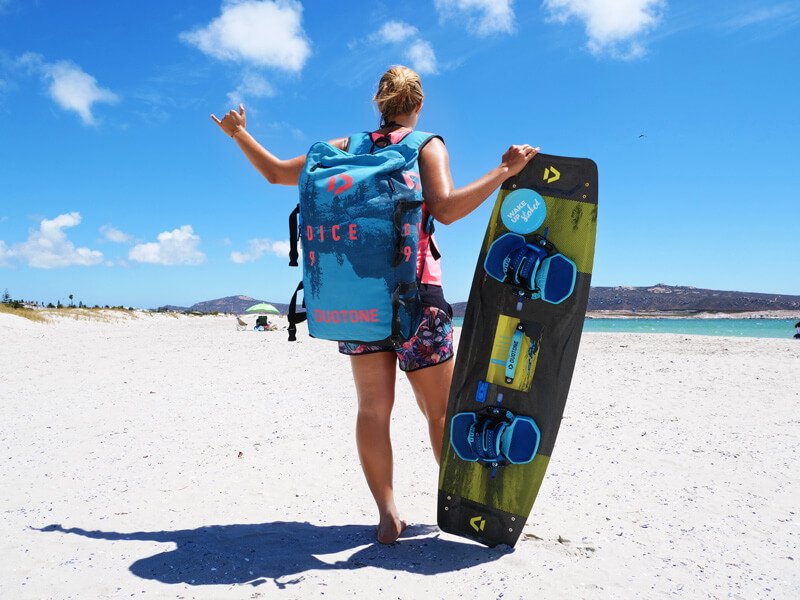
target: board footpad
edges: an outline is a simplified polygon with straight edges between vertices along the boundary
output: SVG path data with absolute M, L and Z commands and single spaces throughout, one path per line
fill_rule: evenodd
M 538 299 L 551 304 L 560 304 L 569 298 L 574 291 L 577 274 L 577 265 L 570 259 L 559 252 L 555 246 L 540 235 L 534 234 L 529 238 L 515 233 L 506 233 L 492 243 L 484 261 L 485 273 L 498 281 L 522 288 L 531 292 L 531 299 Z
M 525 464 L 534 460 L 542 436 L 538 427 L 532 417 L 515 415 L 510 411 L 500 407 L 485 407 L 476 412 L 462 412 L 453 416 L 450 425 L 450 440 L 451 446 L 461 460 L 469 462 L 478 462 L 495 468 L 499 466 Z

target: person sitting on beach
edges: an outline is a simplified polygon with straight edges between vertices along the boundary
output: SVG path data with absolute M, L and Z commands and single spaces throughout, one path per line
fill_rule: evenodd
M 798 321 L 795 325 L 796 332 L 794 336 L 793 335 L 794 339 L 800 339 L 800 321 Z
M 339 352 L 349 356 L 358 399 L 356 442 L 364 474 L 379 511 L 378 541 L 386 544 L 395 542 L 405 526 L 398 513 L 393 494 L 393 462 L 390 435 L 390 418 L 395 396 L 396 366 L 406 372 L 419 406 L 427 420 L 429 436 L 436 461 L 440 461 L 447 404 L 453 370 L 452 309 L 443 296 L 439 264 L 426 249 L 431 240 L 424 234 L 420 236 L 417 275 L 423 307 L 423 318 L 415 336 L 399 348 L 365 343 L 339 343 Z M 420 150 L 418 162 L 424 201 L 423 221 L 427 213 L 441 223 L 448 225 L 468 215 L 489 197 L 505 180 L 519 173 L 539 150 L 528 145 L 513 145 L 503 154 L 499 165 L 471 183 L 456 190 L 453 183 L 447 150 L 441 138 L 434 136 Z M 423 92 L 419 75 L 409 68 L 397 65 L 387 70 L 381 78 L 373 100 L 381 114 L 380 134 L 387 134 L 399 128 L 415 129 L 423 104 Z M 232 137 L 253 166 L 271 183 L 296 186 L 306 158 L 304 154 L 284 161 L 277 158 L 256 141 L 246 129 L 245 107 L 240 104 L 238 110 L 230 110 L 221 121 L 214 115 L 210 116 L 226 134 Z M 348 151 L 349 136 L 330 140 L 331 146 Z

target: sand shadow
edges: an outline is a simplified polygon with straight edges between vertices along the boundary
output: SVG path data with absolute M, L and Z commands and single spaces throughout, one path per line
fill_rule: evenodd
M 352 570 L 367 567 L 429 575 L 455 571 L 478 564 L 492 562 L 513 551 L 507 547 L 492 549 L 470 543 L 441 539 L 435 526 L 420 525 L 409 527 L 397 544 L 385 546 L 375 542 L 373 525 L 316 526 L 306 522 L 271 522 L 273 523 L 218 525 L 185 530 L 123 533 L 107 531 L 94 531 L 50 525 L 36 531 L 69 533 L 95 539 L 118 541 L 149 541 L 174 543 L 176 548 L 135 561 L 129 570 L 138 577 L 170 584 L 183 583 L 195 585 L 244 584 L 258 585 L 270 580 L 282 588 L 300 581 L 302 573 L 312 570 Z M 294 580 L 278 581 L 293 576 Z

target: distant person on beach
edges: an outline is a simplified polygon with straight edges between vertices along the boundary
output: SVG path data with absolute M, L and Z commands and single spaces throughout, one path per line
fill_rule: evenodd
M 439 262 L 427 250 L 432 240 L 424 231 L 420 236 L 417 276 L 423 308 L 422 322 L 415 335 L 401 347 L 339 342 L 339 352 L 349 355 L 358 398 L 356 442 L 364 474 L 379 511 L 378 542 L 395 543 L 405 526 L 396 507 L 393 492 L 393 461 L 390 434 L 390 419 L 395 397 L 396 365 L 406 372 L 419 406 L 427 421 L 430 439 L 435 459 L 440 460 L 447 403 L 453 371 L 452 311 L 443 294 Z M 513 145 L 503 155 L 499 165 L 471 183 L 456 190 L 450 170 L 448 152 L 441 138 L 434 135 L 420 150 L 418 162 L 424 201 L 423 222 L 428 214 L 446 226 L 469 214 L 488 198 L 505 180 L 519 173 L 539 150 L 528 145 Z M 382 75 L 373 100 L 381 114 L 379 133 L 387 135 L 402 128 L 414 130 L 423 105 L 424 96 L 419 75 L 405 66 L 393 66 Z M 246 129 L 245 107 L 240 104 L 238 110 L 231 110 L 220 120 L 214 115 L 210 116 L 222 130 L 233 139 L 254 167 L 271 183 L 296 186 L 306 158 L 304 154 L 287 160 L 279 159 L 258 143 Z M 328 142 L 335 147 L 347 152 L 350 137 L 339 137 Z
M 796 332 L 794 336 L 793 335 L 794 339 L 800 339 L 800 321 L 799 321 L 795 324 L 795 328 Z

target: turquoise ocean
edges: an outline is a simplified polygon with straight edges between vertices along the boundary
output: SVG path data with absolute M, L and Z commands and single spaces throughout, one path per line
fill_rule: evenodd
M 584 332 L 656 333 L 684 334 L 697 335 L 791 339 L 795 333 L 794 324 L 797 320 L 765 319 L 685 319 L 663 318 L 644 318 L 622 319 L 595 318 L 585 320 Z M 457 316 L 453 322 L 458 326 L 463 325 L 463 318 Z

